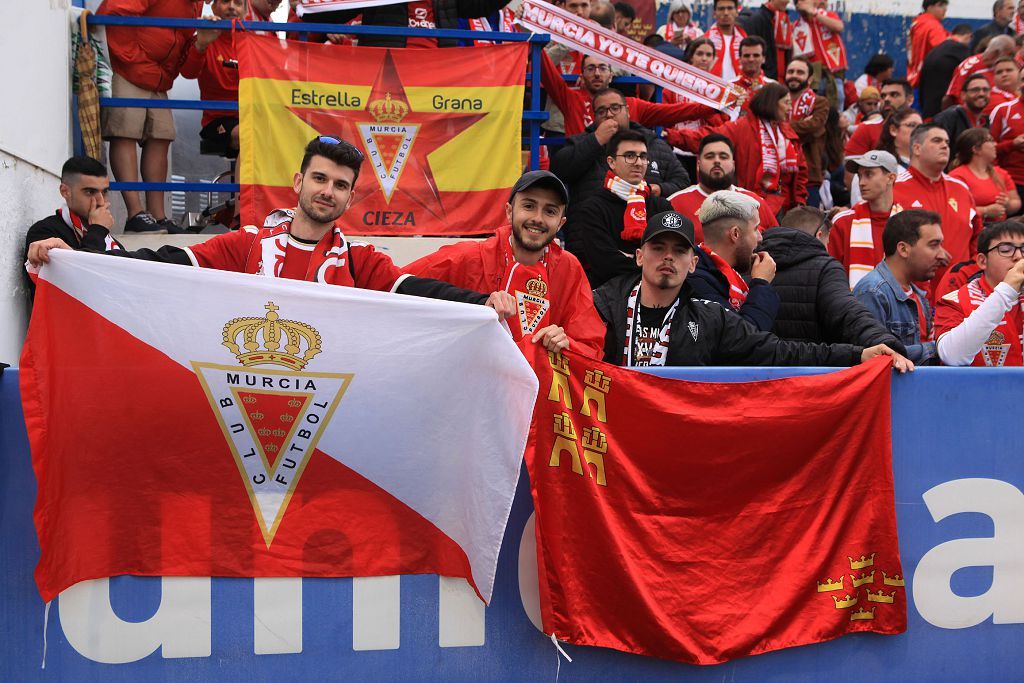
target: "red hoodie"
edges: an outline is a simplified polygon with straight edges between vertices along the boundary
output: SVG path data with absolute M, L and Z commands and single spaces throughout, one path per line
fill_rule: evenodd
M 149 91 L 164 92 L 170 89 L 185 59 L 187 50 L 194 38 L 195 28 L 179 29 L 127 26 L 108 26 L 106 32 L 113 71 L 138 87 Z M 199 18 L 203 5 L 202 0 L 105 0 L 98 10 L 97 14 L 161 18 Z

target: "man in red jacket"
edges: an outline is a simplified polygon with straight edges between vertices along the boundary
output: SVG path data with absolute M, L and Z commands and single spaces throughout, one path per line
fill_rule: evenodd
M 924 10 L 914 20 L 909 31 L 908 40 L 908 63 L 907 76 L 910 83 L 916 88 L 920 75 L 921 67 L 925 58 L 930 51 L 949 37 L 949 32 L 942 26 L 942 21 L 945 17 L 950 0 L 923 0 L 922 6 Z
M 604 325 L 595 309 L 589 282 L 578 260 L 554 242 L 555 235 L 564 223 L 569 191 L 552 172 L 532 171 L 523 175 L 514 186 L 505 210 L 511 226 L 500 228 L 495 235 L 482 242 L 465 242 L 445 247 L 408 265 L 404 270 L 415 275 L 442 280 L 467 289 L 483 288 L 489 291 L 506 291 L 515 297 L 518 315 L 508 320 L 514 339 L 530 336 L 533 342 L 543 344 L 548 351 L 559 352 L 568 347 L 594 358 L 600 358 L 605 334 Z
M 112 97 L 151 99 L 167 99 L 167 94 L 179 72 L 194 35 L 194 29 L 179 29 L 109 26 L 106 33 L 113 72 Z M 145 182 L 165 182 L 167 176 L 169 147 L 176 134 L 171 109 L 104 108 L 101 113 L 102 134 L 110 143 L 110 163 L 115 179 L 124 182 L 138 182 L 140 167 L 136 155 L 136 147 L 142 145 L 141 176 Z M 98 14 L 170 18 L 199 18 L 203 5 L 202 0 L 105 0 L 98 10 Z M 163 191 L 147 191 L 145 210 L 138 191 L 122 191 L 129 218 L 124 231 L 152 233 L 183 232 L 165 214 Z
M 997 106 L 990 115 L 990 130 L 997 146 L 998 162 L 1011 176 L 1019 191 L 1024 188 L 1024 104 L 1020 96 Z

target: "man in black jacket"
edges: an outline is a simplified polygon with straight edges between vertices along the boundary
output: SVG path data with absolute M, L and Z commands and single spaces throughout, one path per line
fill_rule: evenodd
M 938 45 L 926 56 L 921 69 L 919 84 L 919 96 L 922 114 L 927 119 L 942 110 L 942 101 L 957 66 L 971 54 L 969 44 L 973 30 L 969 24 L 960 24 L 954 28 L 949 38 Z
M 981 41 L 992 36 L 1001 35 L 1015 36 L 1015 32 L 1011 24 L 1015 10 L 1015 0 L 995 0 L 993 7 L 993 20 L 976 29 L 970 42 L 970 49 L 972 53 L 977 52 Z
M 697 260 L 694 275 L 690 280 L 694 296 L 716 302 L 728 309 L 733 310 L 759 330 L 771 331 L 779 306 L 779 298 L 771 286 L 777 267 L 768 253 L 754 253 L 761 240 L 759 206 L 757 200 L 733 190 L 722 190 L 713 193 L 704 200 L 698 212 L 698 218 L 703 226 L 704 242 L 698 246 L 696 252 Z M 743 276 L 749 276 L 749 283 Z
M 829 226 L 827 216 L 817 208 L 796 206 L 783 217 L 780 226 L 766 231 L 760 248 L 773 256 L 778 269 L 772 284 L 781 302 L 772 332 L 783 339 L 822 343 L 843 343 L 866 347 L 884 344 L 904 355 L 906 351 L 901 342 L 876 321 L 869 311 L 855 298 L 850 290 L 848 278 L 841 264 L 829 255 L 826 249 Z
M 72 249 L 104 250 L 123 247 L 110 234 L 114 222 L 108 198 L 110 184 L 106 167 L 95 159 L 85 156 L 76 156 L 67 160 L 62 167 L 59 191 L 65 203 L 52 213 L 32 225 L 26 234 L 25 245 L 25 255 L 32 243 L 52 238 L 60 238 Z M 30 291 L 34 287 L 29 279 Z
M 962 85 L 960 96 L 961 104 L 956 104 L 945 109 L 934 117 L 933 123 L 942 127 L 947 131 L 951 146 L 955 146 L 956 141 L 961 133 L 971 128 L 978 127 L 987 128 L 989 124 L 988 117 L 984 112 L 989 104 L 991 96 L 991 87 L 987 75 L 980 73 L 975 73 L 967 78 Z
M 784 341 L 767 332 L 757 331 L 736 314 L 713 302 L 694 297 L 686 278 L 695 268 L 692 223 L 680 214 L 670 211 L 651 217 L 635 258 L 642 272 L 618 276 L 594 292 L 595 304 L 607 327 L 604 361 L 625 366 L 789 365 L 824 366 L 850 366 L 880 355 L 892 355 L 895 368 L 901 372 L 914 369 L 911 362 L 884 345 L 865 348 L 843 344 L 831 345 Z
M 509 0 L 427 0 L 427 2 L 414 2 L 321 12 L 298 11 L 300 18 L 305 22 L 342 24 L 362 15 L 362 25 L 414 28 L 459 29 L 458 20 L 484 17 L 495 13 L 507 4 Z M 455 38 L 424 38 L 408 39 L 404 36 L 390 35 L 364 35 L 359 37 L 359 46 L 395 48 L 407 47 L 407 41 L 412 41 L 418 46 L 454 47 L 459 43 Z
M 580 259 L 593 287 L 597 287 L 616 275 L 636 272 L 636 265 L 633 255 L 638 247 L 648 216 L 672 209 L 667 199 L 652 194 L 644 178 L 649 161 L 646 137 L 637 130 L 624 130 L 614 134 L 605 149 L 605 172 L 600 189 L 574 207 L 566 220 L 566 248 Z
M 646 141 L 649 160 L 644 177 L 654 195 L 666 198 L 691 184 L 689 176 L 675 156 L 670 146 L 652 131 L 631 120 L 629 108 L 624 94 L 614 89 L 602 89 L 594 94 L 593 103 L 595 122 L 584 133 L 570 137 L 565 146 L 556 153 L 551 162 L 550 170 L 570 188 L 570 221 L 573 206 L 601 189 L 607 170 L 605 147 L 617 131 L 631 130 L 641 133 Z
M 792 31 L 787 12 L 789 0 L 768 0 L 759 5 L 748 5 L 739 14 L 738 21 L 748 36 L 758 36 L 765 40 L 767 47 L 763 69 L 764 75 L 779 81 L 784 74 L 784 68 L 792 52 Z M 790 37 L 790 45 L 778 45 L 776 38 L 776 19 L 780 21 L 780 29 Z M 779 59 L 781 53 L 783 63 L 780 68 Z

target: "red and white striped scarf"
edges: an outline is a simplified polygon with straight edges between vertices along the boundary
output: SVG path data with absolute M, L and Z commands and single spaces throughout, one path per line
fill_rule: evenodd
M 724 52 L 725 40 L 724 36 L 716 23 L 711 26 L 705 35 L 713 44 L 715 48 L 716 59 L 711 68 L 711 73 L 717 76 L 723 76 L 723 60 L 727 57 Z M 734 26 L 729 57 L 732 64 L 734 73 L 741 74 L 740 63 L 740 42 L 748 35 L 738 24 Z
M 80 244 L 84 238 L 89 227 L 82 218 L 70 210 L 68 206 L 64 204 L 56 210 L 56 214 L 73 230 Z M 104 245 L 107 250 L 116 249 L 121 249 L 120 244 L 108 232 L 104 239 Z
M 622 367 L 632 367 L 636 365 L 633 355 L 633 338 L 637 321 L 637 314 L 639 306 L 639 295 L 642 278 L 631 291 L 627 303 L 625 339 L 622 360 Z M 676 299 L 665 315 L 657 341 L 654 346 L 649 361 L 644 365 L 653 366 L 664 366 L 666 361 L 672 321 L 679 304 L 679 298 Z
M 840 35 L 824 27 L 817 21 L 807 21 L 814 49 L 815 60 L 823 64 L 832 73 L 847 69 L 847 60 L 845 46 Z M 839 18 L 822 8 L 817 10 L 818 16 L 831 16 Z
M 799 96 L 791 101 L 790 120 L 800 120 L 806 118 L 812 113 L 816 96 L 814 92 L 809 88 L 805 88 Z
M 725 276 L 729 284 L 729 303 L 734 310 L 738 311 L 745 302 L 749 292 L 749 286 L 735 269 L 720 256 L 718 254 L 701 243 L 699 247 L 709 254 L 712 261 Z
M 760 119 L 759 125 L 763 174 L 762 179 L 762 186 L 764 190 L 772 192 L 779 190 L 782 174 L 794 172 L 797 170 L 795 151 L 790 149 L 791 143 L 777 124 Z
M 848 277 L 851 290 L 855 287 L 857 283 L 877 266 L 875 251 L 874 234 L 871 218 L 871 211 L 868 202 L 860 201 L 851 208 L 854 214 L 849 235 L 849 260 Z M 898 212 L 895 203 L 890 211 L 890 216 Z
M 294 213 L 292 209 L 278 209 L 270 214 L 259 232 L 252 248 L 248 254 L 245 272 L 276 278 L 280 277 L 283 270 L 288 246 L 288 239 Z M 355 284 L 347 263 L 349 256 L 349 244 L 336 223 L 327 237 L 323 237 L 311 254 L 305 280 L 350 286 Z
M 609 170 L 606 174 L 604 188 L 626 201 L 621 238 L 625 241 L 637 241 L 641 239 L 647 224 L 646 205 L 646 199 L 649 194 L 649 187 L 646 181 L 641 181 L 639 185 L 632 185 Z

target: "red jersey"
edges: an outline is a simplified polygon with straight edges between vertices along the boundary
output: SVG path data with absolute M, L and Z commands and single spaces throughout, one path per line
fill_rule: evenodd
M 976 253 L 976 236 L 983 228 L 983 222 L 968 188 L 963 182 L 944 173 L 938 180 L 932 181 L 913 166 L 899 175 L 894 187 L 894 200 L 898 211 L 909 209 L 921 209 L 939 214 L 944 237 L 943 247 L 950 253 L 952 264 L 969 259 Z M 931 293 L 934 299 L 934 291 L 945 275 L 945 271 L 936 274 L 931 283 Z
M 674 210 L 687 217 L 693 222 L 695 234 L 695 242 L 699 244 L 704 240 L 702 225 L 697 215 L 700 208 L 704 201 L 709 195 L 697 183 L 685 189 L 677 192 L 667 198 Z M 730 189 L 745 195 L 757 201 L 760 220 L 759 231 L 763 232 L 767 229 L 778 225 L 777 220 L 764 198 L 750 191 L 733 185 Z
M 975 74 L 981 74 L 985 76 L 991 87 L 994 87 L 993 71 L 984 62 L 980 53 L 969 57 L 960 63 L 954 71 L 953 75 L 945 96 L 951 97 L 955 103 L 960 104 L 959 97 L 966 79 Z
M 439 279 L 460 287 L 490 291 L 505 290 L 517 298 L 518 323 L 511 317 L 508 322 L 516 340 L 535 332 L 547 323 L 561 326 L 572 341 L 571 348 L 593 358 L 602 358 L 605 335 L 605 326 L 594 306 L 591 288 L 581 265 L 576 257 L 552 242 L 540 264 L 536 266 L 522 266 L 515 261 L 511 246 L 511 227 L 505 226 L 497 231 L 495 235 L 483 241 L 469 241 L 447 246 L 408 265 L 404 270 L 418 276 Z M 516 277 L 518 269 L 531 269 L 529 278 L 520 282 Z
M 935 291 L 935 296 L 936 300 L 940 299 L 944 296 L 959 289 L 970 281 L 976 275 L 982 271 L 977 264 L 976 260 L 973 259 L 953 264 L 947 271 L 945 276 Z
M 205 100 L 228 101 L 238 101 L 239 72 L 237 56 L 233 43 L 231 31 L 222 31 L 214 41 L 201 53 L 194 42 L 190 48 L 181 69 L 181 75 L 190 79 L 198 79 L 201 98 Z M 211 110 L 204 111 L 201 124 L 204 127 L 217 118 L 234 115 L 232 112 Z
M 1022 351 L 1022 334 L 1024 334 L 1024 294 L 1020 294 L 1018 304 L 1010 309 L 992 332 L 980 351 L 975 357 L 971 365 L 983 367 L 1021 366 L 1024 362 Z M 936 305 L 935 320 L 935 333 L 937 338 L 950 331 L 964 321 L 993 291 L 983 275 L 939 299 Z
M 991 121 L 991 116 L 996 107 L 1003 103 L 1011 101 L 1019 95 L 999 88 L 993 85 L 991 92 L 990 101 L 982 113 Z
M 336 224 L 313 248 L 289 236 L 293 211 L 278 209 L 270 214 L 262 228 L 250 225 L 236 231 L 217 235 L 206 241 L 183 249 L 195 266 L 228 271 L 305 280 L 379 291 L 395 291 L 405 275 L 386 255 L 376 251 L 371 245 L 348 242 Z
M 563 113 L 564 120 L 565 136 L 570 136 L 583 133 L 594 121 L 592 98 L 586 91 L 572 88 L 565 82 L 560 71 L 546 52 L 542 51 L 542 84 L 549 97 Z M 673 104 L 658 104 L 632 97 L 625 97 L 631 120 L 645 127 L 668 126 L 687 120 L 704 120 L 719 116 L 719 111 L 705 105 L 691 102 L 681 102 Z
M 845 146 L 844 153 L 846 157 L 861 155 L 869 151 L 877 149 L 883 128 L 883 120 L 874 120 L 863 122 L 858 124 L 854 132 L 850 137 Z
M 999 165 L 1007 171 L 1016 185 L 1024 185 L 1024 149 L 1017 149 L 1013 143 L 1014 138 L 1024 134 L 1024 105 L 1018 97 L 995 108 L 990 118 L 990 131 L 997 145 Z
M 417 0 L 407 3 L 408 19 L 408 28 L 437 29 L 432 0 Z M 437 40 L 432 37 L 407 37 L 406 47 L 411 48 L 437 48 Z
M 880 212 L 872 211 L 867 201 L 860 201 L 850 209 L 837 214 L 832 218 L 832 227 L 829 234 L 828 253 L 839 261 L 850 276 L 851 289 L 865 275 L 875 268 L 885 257 L 882 235 L 887 220 L 893 213 L 892 209 Z
M 908 62 L 907 77 L 912 86 L 917 87 L 921 69 L 924 59 L 931 50 L 949 37 L 949 33 L 942 25 L 941 21 L 927 12 L 923 12 L 915 18 L 909 31 L 908 48 Z
M 1009 189 L 1014 189 L 1014 183 L 1012 178 L 1005 170 L 998 166 L 993 167 L 994 174 L 1002 181 L 1003 188 L 999 187 L 994 178 L 989 176 L 978 178 L 968 166 L 960 166 L 949 173 L 953 177 L 959 179 L 967 185 L 974 199 L 976 206 L 986 206 L 996 203 L 997 196 Z

